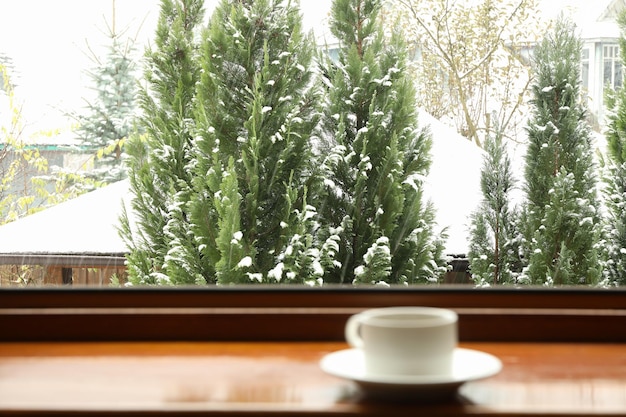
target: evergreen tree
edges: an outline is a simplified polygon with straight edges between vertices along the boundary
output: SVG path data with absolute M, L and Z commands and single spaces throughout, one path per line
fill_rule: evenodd
M 81 151 L 86 151 L 94 155 L 94 168 L 88 175 L 93 178 L 109 183 L 117 181 L 126 177 L 125 167 L 123 163 L 124 143 L 133 130 L 136 115 L 136 104 L 137 82 L 135 76 L 135 66 L 132 43 L 123 41 L 119 35 L 111 30 L 109 50 L 105 59 L 89 73 L 97 97 L 87 105 L 86 113 L 74 116 L 79 124 L 76 134 L 80 142 Z
M 607 258 L 604 270 L 604 275 L 609 285 L 617 285 L 621 286 L 626 285 L 626 161 L 619 164 L 614 161 L 609 161 L 607 169 L 605 194 L 606 192 L 607 220 L 607 224 L 605 236 L 607 240 L 606 253 Z
M 626 90 L 622 88 L 615 92 L 610 89 L 605 101 L 608 111 L 608 119 L 606 136 L 608 147 L 608 157 L 606 183 L 606 200 L 608 212 L 607 243 L 607 264 L 605 268 L 605 275 L 611 284 L 626 285 Z M 621 31 L 620 50 L 622 65 L 626 67 L 626 9 L 618 17 L 618 22 Z
M 484 143 L 485 155 L 481 172 L 481 188 L 483 199 L 478 209 L 472 214 L 470 234 L 470 249 L 469 253 L 470 265 L 473 280 L 479 285 L 500 284 L 515 282 L 515 278 L 520 268 L 519 261 L 518 234 L 516 228 L 516 215 L 511 209 L 510 194 L 515 185 L 510 159 L 508 155 L 500 133 L 494 137 L 488 136 Z
M 315 178 L 315 159 L 312 151 L 316 128 L 319 123 L 319 85 L 312 71 L 312 59 L 316 48 L 312 37 L 302 32 L 300 9 L 289 0 L 223 1 L 213 13 L 202 48 L 202 76 L 198 88 L 196 115 L 198 133 L 194 142 L 193 160 L 189 167 L 195 178 L 190 208 L 193 233 L 201 247 L 201 256 L 212 269 L 210 277 L 220 284 L 245 283 L 313 283 L 322 278 L 323 266 L 332 254 L 329 248 L 318 244 L 313 237 L 317 214 L 307 197 Z
M 599 206 L 596 188 L 597 183 L 589 127 L 585 120 L 585 111 L 579 99 L 581 40 L 576 36 L 574 24 L 560 17 L 553 29 L 536 48 L 534 58 L 535 82 L 532 87 L 533 95 L 533 113 L 527 128 L 529 141 L 525 162 L 525 175 L 527 200 L 524 212 L 524 242 L 525 254 L 528 264 L 524 272 L 524 279 L 534 284 L 558 285 L 565 284 L 593 284 L 597 282 L 601 273 L 597 245 L 600 238 L 599 229 Z
M 205 275 L 195 272 L 202 269 L 202 263 L 193 264 L 196 258 L 184 248 L 199 247 L 191 233 L 185 206 L 191 195 L 192 174 L 188 168 L 191 156 L 191 145 L 195 91 L 200 72 L 197 61 L 198 48 L 195 41 L 204 13 L 202 0 L 162 0 L 161 9 L 156 32 L 155 47 L 146 51 L 147 65 L 145 75 L 147 88 L 140 92 L 140 104 L 143 111 L 139 121 L 140 127 L 146 131 L 144 135 L 131 138 L 127 143 L 129 178 L 133 197 L 132 204 L 133 214 L 123 213 L 121 232 L 129 248 L 128 262 L 129 280 L 135 284 L 171 284 L 205 282 Z
M 332 244 L 317 244 L 311 232 L 316 226 L 316 209 L 307 202 L 308 183 L 315 179 L 311 140 L 319 119 L 317 86 L 310 68 L 315 48 L 311 37 L 303 35 L 299 10 L 289 2 L 266 0 L 234 2 L 225 0 L 220 3 L 204 33 L 200 53 L 195 53 L 194 30 L 201 18 L 201 3 L 196 0 L 163 1 L 157 37 L 157 51 L 148 54 L 150 64 L 147 76 L 151 89 L 142 95 L 145 118 L 146 140 L 129 143 L 131 183 L 135 193 L 134 210 L 139 216 L 134 230 L 130 218 L 126 216 L 123 225 L 131 247 L 129 266 L 132 282 L 158 284 L 282 282 L 314 282 L 322 277 L 326 253 L 332 254 Z
M 334 0 L 331 9 L 330 30 L 340 43 L 338 61 L 327 59 L 323 65 L 329 91 L 329 101 L 325 107 L 324 127 L 334 142 L 324 162 L 326 198 L 322 214 L 327 228 L 321 237 L 332 242 L 338 250 L 337 259 L 325 272 L 325 281 L 343 283 L 384 283 L 388 284 L 436 282 L 442 271 L 441 242 L 433 236 L 434 213 L 432 207 L 423 201 L 422 182 L 429 170 L 431 140 L 428 133 L 418 127 L 414 86 L 406 74 L 406 48 L 398 34 L 394 33 L 389 41 L 385 42 L 378 16 L 382 4 L 376 0 Z

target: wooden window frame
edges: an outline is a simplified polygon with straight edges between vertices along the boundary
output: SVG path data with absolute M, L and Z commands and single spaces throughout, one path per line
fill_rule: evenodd
M 473 289 L 462 287 L 357 288 L 349 287 L 306 288 L 298 287 L 251 287 L 225 288 L 150 288 L 112 289 L 74 288 L 0 289 L 0 341 L 192 341 L 343 341 L 343 327 L 348 316 L 364 309 L 395 305 L 420 305 L 450 308 L 459 313 L 460 341 L 561 342 L 622 343 L 626 341 L 626 291 L 622 289 L 605 290 L 582 288 L 545 289 L 541 288 L 507 288 Z

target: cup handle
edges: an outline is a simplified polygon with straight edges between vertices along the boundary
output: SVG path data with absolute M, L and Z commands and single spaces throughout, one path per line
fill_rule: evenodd
M 360 330 L 361 324 L 359 314 L 350 317 L 347 322 L 345 328 L 345 337 L 348 344 L 355 348 L 363 348 L 363 341 L 360 334 Z

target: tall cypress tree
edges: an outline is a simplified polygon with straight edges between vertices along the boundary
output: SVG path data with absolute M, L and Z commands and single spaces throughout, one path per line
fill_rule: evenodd
M 533 113 L 528 126 L 529 143 L 526 156 L 525 172 L 527 203 L 524 213 L 524 246 L 528 264 L 523 277 L 533 284 L 559 285 L 564 284 L 592 284 L 598 281 L 600 274 L 599 258 L 597 248 L 599 237 L 599 206 L 596 189 L 597 182 L 590 138 L 590 129 L 585 120 L 585 111 L 579 99 L 581 42 L 572 23 L 560 17 L 553 29 L 536 48 L 534 59 L 536 80 L 533 86 Z
M 471 221 L 469 253 L 470 265 L 473 280 L 480 285 L 513 283 L 520 268 L 516 221 L 516 213 L 512 211 L 510 195 L 515 186 L 515 180 L 513 176 L 511 162 L 499 131 L 498 130 L 495 137 L 488 136 L 484 143 L 485 155 L 481 172 L 481 188 L 483 199 L 477 210 L 472 214 Z
M 215 282 L 219 284 L 246 283 L 291 283 L 314 282 L 322 277 L 322 254 L 313 236 L 317 212 L 309 202 L 308 194 L 315 177 L 313 143 L 320 116 L 319 85 L 314 76 L 312 61 L 316 48 L 312 36 L 302 32 L 300 9 L 290 0 L 223 1 L 213 14 L 202 48 L 202 76 L 199 84 L 196 111 L 197 131 L 190 170 L 194 176 L 194 185 L 190 208 L 193 234 L 201 246 L 201 255 L 214 271 Z
M 190 232 L 190 228 L 185 206 L 191 192 L 192 174 L 188 171 L 193 122 L 194 99 L 200 72 L 197 61 L 197 46 L 195 41 L 204 13 L 202 0 L 162 0 L 154 48 L 146 51 L 146 89 L 140 92 L 140 102 L 143 112 L 139 123 L 146 133 L 128 142 L 127 149 L 129 156 L 129 178 L 133 197 L 132 202 L 133 214 L 123 213 L 121 232 L 129 247 L 128 266 L 130 282 L 138 284 L 170 284 L 204 282 L 204 275 L 195 271 L 203 266 L 186 248 L 197 244 Z
M 406 49 L 398 33 L 385 42 L 378 16 L 382 4 L 377 0 L 334 0 L 331 11 L 330 28 L 340 45 L 338 61 L 327 60 L 323 67 L 329 86 L 329 101 L 325 108 L 324 128 L 334 142 L 324 163 L 325 175 L 326 203 L 323 208 L 324 224 L 329 225 L 322 237 L 334 243 L 338 251 L 336 260 L 326 271 L 325 281 L 344 283 L 420 283 L 436 281 L 442 270 L 441 254 L 442 246 L 433 234 L 434 210 L 423 201 L 422 182 L 429 170 L 431 140 L 428 134 L 418 126 L 414 87 L 405 70 Z
M 605 268 L 605 275 L 611 284 L 626 285 L 626 90 L 622 88 L 617 91 L 609 90 L 606 99 L 606 103 L 608 111 L 608 121 L 606 135 L 608 147 L 608 154 L 606 182 L 606 200 L 608 212 L 607 236 L 607 264 Z M 626 67 L 626 9 L 618 17 L 618 22 L 621 31 L 620 50 L 622 65 Z

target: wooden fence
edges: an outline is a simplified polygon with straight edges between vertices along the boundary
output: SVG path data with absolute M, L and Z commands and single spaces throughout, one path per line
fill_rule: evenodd
M 0 265 L 0 286 L 5 287 L 9 286 L 24 287 L 53 285 L 51 286 L 67 285 L 105 287 L 114 284 L 118 284 L 123 285 L 127 279 L 126 267 L 112 267 L 90 268 L 81 267 L 67 268 L 56 266 L 46 268 L 42 266 L 34 265 Z
M 124 266 L 91 268 L 83 267 L 68 268 L 56 266 L 46 268 L 46 273 L 44 279 L 43 284 L 60 285 L 64 284 L 69 285 L 92 286 L 108 286 L 118 282 L 123 285 L 126 281 L 127 274 Z
M 32 286 L 55 286 L 66 285 L 100 287 L 123 285 L 127 282 L 127 271 L 125 267 L 79 268 L 50 267 L 46 268 L 39 266 L 0 265 L 0 287 L 13 286 L 25 287 Z M 472 282 L 468 272 L 451 270 L 447 272 L 443 280 L 443 284 L 468 284 Z
M 16 286 L 20 287 L 39 286 L 54 286 L 67 285 L 105 287 L 112 285 L 124 285 L 127 281 L 127 270 L 124 264 L 124 257 L 118 256 L 95 256 L 29 255 L 25 256 L 11 255 L 0 255 L 0 286 Z

